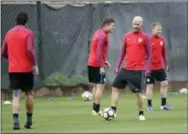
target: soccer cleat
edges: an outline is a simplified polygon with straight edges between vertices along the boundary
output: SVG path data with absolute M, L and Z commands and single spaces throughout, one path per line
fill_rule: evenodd
M 32 123 L 33 122 L 25 122 L 27 123 L 23 126 L 27 129 L 31 129 Z
M 161 110 L 172 110 L 172 108 L 168 105 L 167 104 L 165 105 L 160 107 Z
M 117 113 L 115 113 L 114 116 L 115 119 L 117 117 Z
M 145 119 L 144 115 L 139 115 L 139 120 L 144 121 Z
M 14 122 L 13 130 L 20 130 L 20 127 L 19 122 Z
M 103 116 L 103 112 L 101 111 L 98 112 L 98 113 L 94 110 L 92 110 L 92 115 L 95 116 L 99 116 L 97 115 L 102 116 Z
M 153 107 L 152 109 L 152 106 L 148 106 L 147 110 L 150 111 L 152 111 Z

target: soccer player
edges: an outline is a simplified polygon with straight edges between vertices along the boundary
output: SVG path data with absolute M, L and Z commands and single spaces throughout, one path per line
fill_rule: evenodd
M 21 90 L 26 93 L 25 94 L 26 98 L 25 97 L 25 102 L 27 119 L 26 123 L 24 127 L 28 129 L 31 128 L 32 124 L 33 104 L 32 90 L 33 88 L 34 82 L 34 78 L 33 73 L 35 74 L 39 74 L 39 70 L 36 61 L 34 46 L 34 33 L 29 29 L 25 26 L 27 24 L 28 20 L 28 15 L 23 12 L 19 12 L 16 18 L 16 26 L 15 26 L 6 33 L 4 41 L 2 47 L 2 56 L 8 59 L 9 66 L 8 67 L 9 73 L 10 87 L 13 91 L 13 100 L 12 104 L 13 120 L 14 120 L 13 127 L 14 130 L 19 130 L 20 128 L 19 120 L 20 104 L 20 90 Z
M 113 31 L 115 27 L 115 23 L 114 19 L 110 18 L 106 19 L 105 19 L 103 23 L 103 28 L 97 30 L 94 34 L 92 38 L 92 40 L 90 50 L 88 61 L 88 76 L 89 82 L 93 84 L 92 94 L 93 98 L 93 107 L 92 114 L 95 115 L 102 115 L 102 111 L 100 111 L 100 103 L 103 93 L 105 81 L 105 69 L 106 67 L 110 67 L 110 63 L 107 60 L 107 55 L 109 46 L 108 35 Z
M 142 85 L 144 77 L 144 69 L 145 71 L 146 69 L 145 74 L 148 75 L 150 74 L 151 56 L 151 48 L 149 44 L 149 39 L 147 35 L 141 30 L 143 23 L 143 18 L 140 16 L 135 16 L 132 21 L 133 31 L 131 31 L 125 34 L 124 39 L 121 50 L 120 56 L 115 69 L 115 73 L 117 73 L 117 75 L 113 83 L 112 88 L 111 104 L 111 108 L 117 113 L 117 105 L 119 97 L 119 93 L 118 89 L 124 89 L 126 86 L 128 84 L 134 94 L 135 93 L 137 96 L 137 104 L 139 112 L 138 114 L 139 116 L 139 120 L 145 120 L 143 108 L 143 102 Z M 125 62 L 123 68 L 119 71 L 120 66 L 123 60 L 125 58 Z M 145 57 L 147 57 L 147 62 L 145 61 Z
M 146 78 L 146 85 L 147 83 L 146 90 L 146 94 L 148 106 L 148 111 L 152 111 L 152 97 L 153 83 L 154 85 L 155 81 L 159 81 L 160 83 L 161 89 L 160 87 L 161 97 L 161 107 L 159 107 L 163 110 L 171 110 L 171 108 L 170 106 L 166 104 L 166 101 L 168 89 L 168 83 L 166 74 L 165 69 L 168 71 L 169 71 L 169 67 L 167 59 L 166 46 L 166 42 L 164 37 L 160 35 L 162 31 L 162 27 L 160 23 L 158 22 L 152 24 L 152 35 L 150 39 L 152 50 L 152 58 L 151 75 Z M 163 60 L 165 64 L 165 68 L 163 65 Z

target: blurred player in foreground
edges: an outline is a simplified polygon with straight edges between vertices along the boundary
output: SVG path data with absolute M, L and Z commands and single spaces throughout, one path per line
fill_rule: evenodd
M 131 89 L 137 96 L 137 104 L 139 112 L 139 120 L 145 120 L 143 108 L 143 102 L 142 85 L 144 81 L 144 70 L 147 70 L 145 71 L 145 75 L 149 75 L 150 73 L 151 59 L 151 48 L 149 44 L 149 39 L 147 35 L 141 30 L 143 23 L 143 18 L 139 16 L 135 16 L 132 21 L 133 31 L 126 33 L 124 37 L 124 41 L 122 45 L 120 56 L 115 69 L 115 73 L 117 73 L 117 75 L 113 83 L 111 101 L 111 107 L 116 113 L 117 111 L 117 105 L 119 97 L 119 93 L 118 89 L 123 89 L 126 87 L 127 83 Z M 122 62 L 125 57 L 125 62 L 123 68 L 119 71 Z M 147 63 L 145 62 L 145 58 L 147 55 Z
M 26 13 L 22 12 L 17 15 L 16 20 L 16 26 L 15 26 L 6 33 L 4 41 L 2 47 L 2 56 L 8 59 L 9 66 L 8 67 L 9 72 L 10 88 L 13 89 L 13 99 L 12 106 L 13 118 L 14 122 L 13 127 L 14 130 L 19 130 L 20 128 L 19 120 L 20 104 L 20 95 L 21 95 L 20 91 L 21 89 L 24 93 L 25 91 L 26 98 L 25 102 L 26 108 L 27 114 L 26 112 L 27 118 L 27 119 L 26 123 L 24 127 L 28 129 L 31 128 L 32 124 L 33 105 L 32 88 L 33 90 L 34 81 L 33 72 L 34 70 L 34 74 L 39 74 L 39 70 L 36 61 L 34 46 L 34 33 L 29 29 L 25 26 L 27 24 L 28 20 L 28 16 Z
M 164 61 L 165 67 L 167 71 L 169 71 L 169 67 L 168 63 L 167 58 L 166 42 L 164 37 L 160 35 L 162 31 L 162 27 L 160 23 L 158 22 L 152 24 L 152 35 L 150 39 L 152 50 L 152 58 L 151 75 L 147 77 L 146 78 L 146 85 L 147 83 L 146 90 L 146 94 L 148 106 L 148 111 L 152 111 L 152 97 L 153 85 L 155 82 L 155 80 L 159 81 L 161 86 L 160 90 L 161 94 L 161 106 L 160 108 L 164 110 L 171 110 L 171 108 L 170 106 L 166 104 L 166 101 L 168 89 L 168 83 L 166 73 L 163 64 L 163 59 Z
M 92 114 L 95 115 L 102 115 L 102 111 L 100 111 L 100 103 L 103 93 L 105 81 L 105 68 L 110 67 L 110 63 L 107 60 L 108 51 L 109 45 L 108 38 L 109 34 L 113 31 L 115 27 L 115 23 L 114 19 L 108 18 L 110 19 L 105 19 L 103 23 L 103 28 L 97 30 L 94 34 L 92 38 L 92 40 L 90 50 L 88 61 L 88 74 L 89 82 L 93 84 L 92 97 L 93 95 L 93 107 Z

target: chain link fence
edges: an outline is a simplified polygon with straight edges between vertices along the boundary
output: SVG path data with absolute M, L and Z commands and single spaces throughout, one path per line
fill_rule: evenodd
M 1 5 L 2 25 L 1 38 L 4 39 L 5 33 L 14 25 L 16 13 L 23 11 L 28 13 L 30 19 L 28 25 L 35 33 L 36 36 L 35 41 L 37 52 L 37 57 L 41 74 L 36 79 L 36 87 L 42 86 L 47 83 L 49 85 L 53 85 L 55 80 L 57 86 L 59 84 L 66 84 L 65 77 L 72 80 L 66 83 L 75 83 L 76 78 L 78 82 L 87 82 L 87 67 L 86 69 L 89 48 L 90 40 L 96 29 L 100 28 L 103 20 L 108 17 L 114 18 L 116 22 L 116 28 L 114 32 L 110 37 L 109 61 L 114 68 L 119 54 L 119 49 L 122 42 L 122 38 L 125 32 L 129 31 L 131 28 L 132 18 L 136 15 L 141 15 L 144 19 L 144 31 L 151 34 L 151 23 L 155 21 L 161 22 L 163 26 L 163 35 L 166 37 L 167 41 L 168 54 L 171 71 L 168 75 L 170 81 L 188 81 L 187 75 L 188 63 L 187 59 L 188 41 L 188 22 L 188 3 L 184 1 L 172 2 L 162 2 L 122 3 L 113 3 L 109 4 L 107 3 L 87 4 L 88 1 L 74 3 L 73 5 L 67 5 L 67 3 L 59 2 L 53 3 L 49 1 L 40 3 L 40 2 L 36 4 L 36 0 L 28 4 L 20 4 L 4 3 Z M 7 60 L 2 59 L 2 88 L 8 88 Z M 112 68 L 108 70 L 107 78 L 108 76 L 108 82 L 111 83 L 115 76 L 113 73 L 113 68 Z M 74 75 L 75 79 L 72 79 Z

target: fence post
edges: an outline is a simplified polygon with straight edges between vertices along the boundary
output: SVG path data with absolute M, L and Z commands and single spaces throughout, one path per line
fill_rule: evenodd
M 37 18 L 38 22 L 37 20 L 38 24 L 38 64 L 40 72 L 40 73 L 39 77 L 41 82 L 43 81 L 41 80 L 44 80 L 43 65 L 43 57 L 42 42 L 42 29 L 41 14 L 41 1 L 37 1 Z

